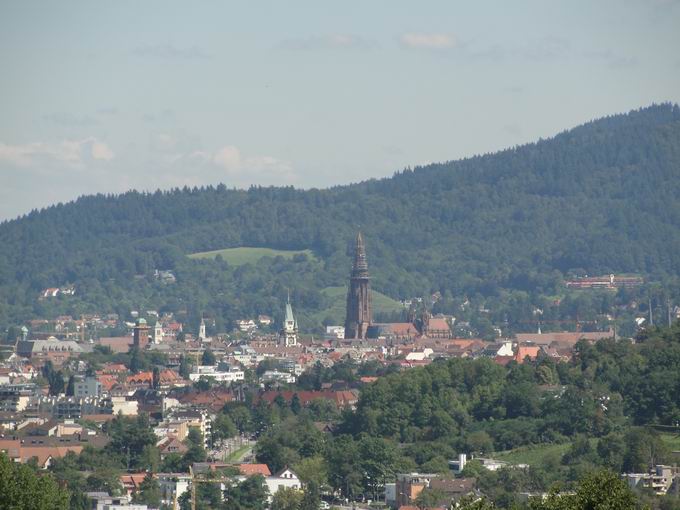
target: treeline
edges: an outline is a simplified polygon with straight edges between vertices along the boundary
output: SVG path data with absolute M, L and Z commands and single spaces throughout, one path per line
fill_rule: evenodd
M 127 312 L 130 308 L 157 307 L 195 317 L 197 308 L 225 321 L 281 309 L 286 288 L 292 288 L 300 315 L 324 309 L 320 288 L 344 284 L 350 264 L 351 244 L 358 226 L 364 231 L 375 289 L 399 299 L 439 292 L 450 298 L 464 296 L 503 296 L 506 290 L 526 292 L 533 305 L 543 295 L 554 295 L 566 274 L 638 273 L 660 281 L 680 275 L 680 107 L 663 104 L 589 123 L 552 138 L 490 155 L 406 170 L 388 178 L 326 189 L 260 188 L 233 190 L 223 185 L 163 192 L 89 196 L 65 205 L 60 204 L 0 225 L 0 324 L 7 326 L 35 315 L 102 310 Z M 255 265 L 232 268 L 222 261 L 188 261 L 187 253 L 237 246 L 264 246 L 283 249 L 312 249 L 320 261 L 266 259 Z M 75 283 L 76 297 L 37 302 L 40 289 Z M 178 283 L 166 286 L 153 278 L 153 269 L 175 270 Z

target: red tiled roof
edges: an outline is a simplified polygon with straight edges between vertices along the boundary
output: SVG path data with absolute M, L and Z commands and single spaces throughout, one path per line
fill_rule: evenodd
M 127 377 L 127 384 L 152 384 L 153 380 L 153 371 L 148 371 L 146 372 L 142 372 Z M 165 369 L 160 371 L 160 384 L 171 384 L 177 382 L 184 381 L 173 369 Z
M 392 334 L 399 336 L 417 336 L 420 334 L 413 323 L 407 322 L 405 323 L 389 323 L 384 326 L 388 327 Z
M 237 466 L 242 475 L 246 476 L 250 476 L 260 474 L 264 476 L 271 476 L 271 472 L 266 464 L 240 464 Z
M 44 466 L 49 458 L 54 459 L 64 457 L 67 453 L 71 451 L 78 455 L 82 451 L 83 447 L 79 445 L 71 445 L 67 446 L 21 446 L 21 462 L 27 462 L 32 458 L 37 458 L 38 465 Z
M 367 384 L 374 382 L 378 380 L 378 377 L 363 376 L 365 377 L 361 377 L 360 380 L 362 383 Z
M 125 474 L 120 476 L 119 479 L 121 483 L 128 492 L 137 490 L 145 478 L 148 473 L 134 473 L 132 474 Z
M 434 317 L 429 319 L 427 326 L 428 330 L 444 331 L 450 331 L 450 327 L 448 321 L 443 318 L 436 318 Z
M 523 363 L 525 358 L 528 357 L 531 359 L 535 359 L 538 355 L 540 348 L 539 346 L 519 346 L 515 358 L 518 363 Z
M 104 374 L 97 377 L 97 379 L 100 383 L 103 389 L 109 391 L 114 386 L 118 383 L 117 377 L 113 375 L 108 374 Z

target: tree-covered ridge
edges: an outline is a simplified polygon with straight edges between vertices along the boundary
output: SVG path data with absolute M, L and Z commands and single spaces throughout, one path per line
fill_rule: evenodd
M 280 305 L 286 286 L 295 289 L 298 308 L 314 313 L 319 289 L 342 284 L 348 272 L 351 240 L 359 225 L 366 236 L 374 288 L 397 299 L 439 291 L 451 295 L 495 295 L 505 288 L 552 293 L 566 272 L 609 273 L 639 273 L 658 279 L 680 274 L 680 110 L 677 105 L 663 104 L 595 121 L 545 140 L 487 155 L 398 172 L 393 177 L 326 189 L 258 188 L 235 190 L 223 185 L 163 192 L 88 196 L 0 224 L 0 298 L 3 324 L 36 312 L 65 309 L 66 305 L 35 303 L 40 288 L 76 283 L 76 311 L 85 307 L 164 306 L 169 309 L 187 308 L 179 302 L 180 296 L 196 295 L 197 307 L 230 320 L 242 314 L 270 313 Z M 223 261 L 191 261 L 185 254 L 241 246 L 313 251 L 318 260 L 262 260 L 254 266 L 226 267 Z M 175 270 L 178 280 L 174 289 L 162 286 L 150 276 L 155 268 Z

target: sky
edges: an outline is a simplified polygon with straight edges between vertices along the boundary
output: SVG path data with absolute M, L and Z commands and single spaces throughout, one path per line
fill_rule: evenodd
M 294 1 L 93 1 L 44 2 L 2 0 L 0 10 L 0 222 L 55 203 L 73 200 L 79 195 L 219 184 L 246 189 L 250 185 L 292 185 L 299 188 L 324 187 L 387 176 L 404 168 L 486 153 L 548 137 L 592 119 L 666 101 L 680 102 L 680 0 L 588 0 L 406 1 L 392 0 Z

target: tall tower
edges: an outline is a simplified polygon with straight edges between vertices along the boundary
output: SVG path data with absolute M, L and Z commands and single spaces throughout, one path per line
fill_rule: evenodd
M 203 317 L 201 317 L 201 321 L 200 321 L 198 338 L 202 341 L 206 339 L 206 327 L 205 322 Z
M 145 349 L 149 342 L 149 333 L 150 329 L 145 319 L 143 318 L 139 318 L 133 330 L 133 346 L 141 350 Z
M 157 320 L 155 324 L 154 329 L 153 340 L 155 344 L 160 344 L 163 340 L 163 329 L 161 323 Z
M 345 328 L 345 339 L 365 339 L 368 327 L 372 323 L 372 319 L 370 285 L 370 281 L 364 243 L 361 233 L 359 232 L 356 238 L 356 243 L 355 252 L 347 298 L 347 302 Z
M 290 298 L 289 295 L 286 305 L 285 317 L 282 330 L 281 329 L 280 338 L 281 344 L 286 347 L 292 346 L 296 346 L 297 344 L 298 329 L 297 322 L 293 314 L 292 307 L 290 303 Z

